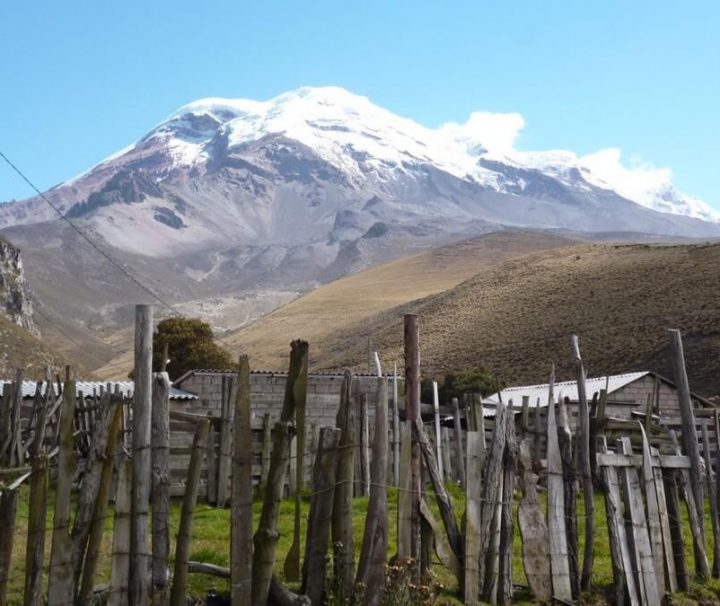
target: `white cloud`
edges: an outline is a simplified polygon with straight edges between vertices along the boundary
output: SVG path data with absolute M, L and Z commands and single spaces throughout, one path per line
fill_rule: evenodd
M 512 152 L 519 135 L 525 126 L 525 119 L 520 113 L 501 113 L 478 111 L 471 114 L 466 122 L 462 124 L 451 122 L 441 125 L 438 130 L 455 141 L 462 143 L 469 149 L 479 145 L 489 151 L 502 154 Z

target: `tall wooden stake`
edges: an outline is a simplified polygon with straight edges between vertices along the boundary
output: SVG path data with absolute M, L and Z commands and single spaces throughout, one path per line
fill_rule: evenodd
M 580 471 L 583 487 L 583 495 L 585 507 L 585 534 L 584 549 L 580 587 L 582 591 L 589 591 L 590 587 L 593 564 L 594 542 L 594 494 L 591 470 L 590 443 L 590 421 L 588 404 L 586 392 L 586 375 L 580 353 L 577 335 L 571 335 L 571 345 L 576 375 L 579 405 L 579 432 L 578 451 Z
M 305 420 L 308 362 L 308 353 L 309 347 L 307 342 L 298 340 L 291 343 L 291 355 L 289 372 L 286 386 L 284 407 L 291 400 L 294 411 L 297 435 L 296 434 L 295 485 L 295 511 L 293 541 L 285 561 L 284 572 L 286 580 L 295 581 L 300 581 L 300 555 L 302 490 L 304 482 L 304 461 L 306 434 L 306 425 Z
M 440 477 L 444 479 L 444 467 L 442 453 L 441 428 L 440 424 L 439 403 L 438 385 L 436 381 L 433 381 L 433 402 L 434 410 L 435 432 L 435 438 L 436 458 Z
M 682 424 L 682 437 L 685 454 L 689 456 L 691 464 L 690 473 L 691 488 L 693 492 L 700 532 L 704 543 L 704 499 L 702 465 L 697 441 L 695 415 L 693 409 L 688 379 L 685 364 L 682 340 L 680 331 L 672 328 L 670 335 L 676 384 L 679 401 Z M 698 565 L 702 558 L 696 549 L 696 571 L 699 575 Z
M 238 385 L 234 419 L 233 465 L 231 491 L 231 602 L 240 606 L 250 606 L 251 602 L 253 531 L 252 505 L 253 501 L 252 470 L 253 451 L 248 447 L 252 442 L 250 384 L 250 373 L 248 357 L 242 354 L 239 360 Z
M 42 606 L 42 583 L 45 543 L 48 479 L 48 462 L 47 455 L 43 453 L 35 456 L 32 462 L 32 472 L 30 488 L 30 500 L 28 518 L 28 530 L 25 565 L 24 605 L 29 606 Z
M 401 432 L 399 415 L 398 388 L 397 364 L 394 364 L 392 401 L 393 423 L 393 480 L 396 487 L 400 485 L 400 442 Z
M 152 600 L 154 605 L 163 606 L 167 600 L 169 570 L 168 563 L 170 540 L 168 524 L 170 492 L 169 444 L 170 440 L 169 417 L 169 376 L 167 372 L 159 372 L 154 375 L 152 383 L 152 410 L 151 415 L 152 455 L 152 484 L 151 493 L 152 515 Z M 164 359 L 167 359 L 167 351 Z
M 405 314 L 404 320 L 405 389 L 405 400 L 406 420 L 412 423 L 420 418 L 420 362 L 418 316 L 413 314 Z M 420 504 L 421 499 L 422 469 L 420 448 L 414 431 L 412 431 L 411 470 L 411 492 L 412 498 L 411 521 L 411 556 L 416 563 L 414 570 L 415 581 L 419 580 L 420 574 L 421 541 L 420 534 L 421 521 Z
M 148 572 L 151 564 L 148 546 L 148 510 L 151 486 L 151 422 L 152 400 L 152 349 L 153 311 L 151 305 L 136 305 L 135 328 L 134 383 L 132 435 L 133 457 L 133 467 L 131 509 L 130 559 L 129 584 L 129 606 L 147 606 L 149 594 Z

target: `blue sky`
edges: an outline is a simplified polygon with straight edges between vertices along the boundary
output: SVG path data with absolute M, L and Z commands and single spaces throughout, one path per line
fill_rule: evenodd
M 138 138 L 182 104 L 208 95 L 265 99 L 301 85 L 338 85 L 371 98 L 375 103 L 432 127 L 448 121 L 464 122 L 471 111 L 520 112 L 527 123 L 516 145 L 522 149 L 565 148 L 583 155 L 607 147 L 621 147 L 624 157 L 673 169 L 675 185 L 720 209 L 718 100 L 720 91 L 720 2 L 711 1 L 605 1 L 427 2 L 240 2 L 133 0 L 110 2 L 40 0 L 35 2 L 3 2 L 0 13 L 0 146 L 43 190 L 78 173 Z M 4 166 L 0 166 L 0 200 L 27 197 L 31 190 Z

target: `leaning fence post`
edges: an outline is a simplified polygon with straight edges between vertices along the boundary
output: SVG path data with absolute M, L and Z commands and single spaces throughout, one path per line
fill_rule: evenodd
M 198 495 L 200 475 L 203 461 L 203 453 L 206 447 L 209 430 L 209 419 L 201 419 L 198 424 L 193 443 L 182 507 L 176 547 L 173 582 L 170 597 L 170 606 L 185 606 L 186 602 L 187 573 L 193 518 L 193 514 Z
M 129 605 L 134 606 L 145 606 L 148 601 L 149 590 L 148 573 L 151 564 L 148 550 L 147 523 L 151 483 L 151 452 L 152 354 L 153 311 L 151 305 L 136 305 L 135 326 L 134 383 L 132 431 L 133 460 L 131 516 L 129 594 Z

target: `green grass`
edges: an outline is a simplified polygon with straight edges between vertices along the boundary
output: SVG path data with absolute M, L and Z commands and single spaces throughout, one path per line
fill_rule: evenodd
M 229 566 L 229 544 L 230 522 L 229 510 L 210 507 L 200 502 L 195 512 L 192 538 L 191 559 L 225 566 Z M 585 603 L 604 603 L 604 595 L 612 583 L 612 570 L 603 497 L 598 494 L 595 501 L 595 533 L 593 583 L 593 596 L 585 596 Z M 18 511 L 12 567 L 9 581 L 8 604 L 21 604 L 24 578 L 24 559 L 27 530 L 27 493 L 24 489 Z M 284 560 L 292 541 L 294 502 L 287 499 L 281 503 L 279 523 L 280 534 L 275 569 L 281 579 Z M 685 606 L 697 604 L 720 604 L 720 581 L 713 580 L 701 585 L 694 583 L 688 595 L 674 595 L 670 603 Z M 521 559 L 522 547 L 520 534 L 516 523 L 514 541 L 513 581 L 518 587 L 514 604 L 532 604 L 531 595 L 522 587 L 527 585 Z M 193 574 L 189 576 L 189 594 L 196 598 L 201 598 L 211 591 L 226 593 L 229 589 L 228 582 L 209 575 Z M 106 529 L 96 585 L 109 584 L 110 557 L 112 545 L 112 510 L 106 522 Z M 447 569 L 437 562 L 432 569 L 440 583 L 444 586 L 442 600 L 457 603 L 457 583 Z M 355 550 L 359 557 L 367 502 L 367 498 L 357 498 L 354 503 L 353 511 Z M 388 557 L 395 553 L 396 541 L 397 490 L 390 489 L 388 497 L 389 527 L 389 540 Z M 686 561 L 689 574 L 694 571 L 692 544 L 685 512 L 683 516 Z M 179 525 L 180 502 L 173 502 L 171 509 L 170 523 L 172 540 L 171 554 L 174 550 L 174 537 Z M 578 527 L 581 554 L 584 534 L 584 512 L 582 498 L 578 499 Z M 459 516 L 464 508 L 464 494 L 457 487 L 449 486 Z M 708 554 L 712 555 L 712 532 L 707 516 L 706 529 Z M 262 503 L 255 502 L 254 515 L 256 528 Z M 307 516 L 310 499 L 304 498 L 303 503 L 303 521 Z M 46 538 L 46 566 L 50 557 L 50 534 Z M 48 514 L 48 529 L 52 521 L 52 502 Z

